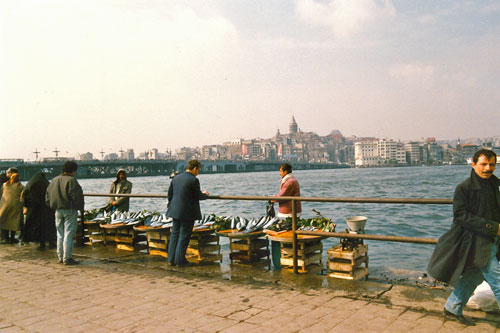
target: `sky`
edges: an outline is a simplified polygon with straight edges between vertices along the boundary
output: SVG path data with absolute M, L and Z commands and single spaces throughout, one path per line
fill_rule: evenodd
M 140 0 L 1 0 L 0 8 L 0 159 L 14 158 L 35 159 L 35 148 L 45 157 L 53 157 L 56 146 L 63 157 L 92 152 L 95 157 L 131 147 L 137 154 L 155 147 L 161 152 L 185 146 L 192 147 L 226 142 L 236 138 L 271 138 L 278 130 L 286 134 L 293 115 L 301 130 L 326 135 L 337 128 L 346 136 L 389 138 L 402 141 L 433 137 L 439 140 L 500 135 L 500 5 L 499 1 L 363 0 L 192 0 L 188 1 Z

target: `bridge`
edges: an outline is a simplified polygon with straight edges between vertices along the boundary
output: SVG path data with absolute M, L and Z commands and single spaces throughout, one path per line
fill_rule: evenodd
M 118 170 L 123 169 L 127 171 L 129 177 L 169 175 L 176 171 L 181 172 L 185 170 L 187 163 L 185 160 L 171 160 L 121 160 L 101 161 L 97 160 L 87 161 L 76 161 L 78 165 L 77 178 L 81 179 L 90 178 L 107 178 L 116 176 Z M 202 168 L 201 173 L 207 174 L 220 173 L 256 172 L 267 171 L 277 171 L 283 162 L 279 161 L 270 162 L 268 161 L 243 161 L 221 160 L 201 160 Z M 5 173 L 9 167 L 15 167 L 19 170 L 19 174 L 22 181 L 27 181 L 35 174 L 40 171 L 45 173 L 49 180 L 60 174 L 62 167 L 66 160 L 62 159 L 45 162 L 26 162 L 22 160 L 4 160 L 0 161 L 0 173 Z M 319 163 L 293 162 L 292 164 L 295 170 L 321 169 L 344 168 L 349 166 L 332 163 Z

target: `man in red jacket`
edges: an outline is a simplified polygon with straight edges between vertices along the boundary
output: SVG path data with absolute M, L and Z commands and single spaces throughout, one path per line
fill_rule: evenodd
M 298 181 L 293 177 L 292 172 L 292 166 L 287 163 L 283 163 L 280 167 L 281 184 L 280 189 L 278 196 L 300 196 L 300 187 Z M 279 205 L 279 210 L 278 217 L 284 217 L 284 218 L 292 216 L 292 201 L 278 201 Z M 302 210 L 300 201 L 296 201 L 296 211 L 298 217 Z

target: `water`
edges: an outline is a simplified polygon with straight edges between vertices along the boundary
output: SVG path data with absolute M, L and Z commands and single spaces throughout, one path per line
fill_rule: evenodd
M 363 197 L 386 198 L 452 198 L 455 187 L 470 174 L 471 166 L 440 166 L 389 168 L 311 170 L 292 172 L 299 181 L 302 195 L 310 197 Z M 326 203 L 302 202 L 302 217 L 314 217 L 313 208 L 337 223 L 337 231 L 343 231 L 348 228 L 343 218 L 354 215 L 363 215 L 368 217 L 365 232 L 369 234 L 432 238 L 437 238 L 447 231 L 452 222 L 452 205 L 362 204 Z M 380 274 L 391 273 L 401 276 L 415 276 L 424 273 L 434 245 L 373 241 L 364 241 L 369 247 L 370 271 Z M 273 195 L 278 193 L 280 182 L 279 171 L 273 172 L 199 175 L 202 190 L 208 190 L 211 195 Z M 266 202 L 252 201 L 207 200 L 201 202 L 202 213 L 254 217 L 264 216 Z M 134 194 L 167 194 L 170 179 L 166 176 L 131 178 Z M 147 210 L 165 212 L 167 199 L 153 199 L 131 198 L 130 211 Z M 79 180 L 85 193 L 107 193 L 113 178 Z M 107 198 L 99 197 L 85 197 L 86 209 L 98 208 L 105 205 Z M 331 238 L 323 241 L 325 261 L 327 249 L 339 243 L 339 239 Z M 224 251 L 229 251 L 225 237 L 222 241 Z

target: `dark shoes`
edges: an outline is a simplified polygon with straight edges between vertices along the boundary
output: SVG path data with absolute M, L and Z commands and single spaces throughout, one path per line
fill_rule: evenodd
M 64 265 L 70 266 L 77 265 L 81 262 L 74 260 L 76 259 L 70 258 L 68 260 L 64 261 Z
M 446 317 L 450 319 L 454 319 L 467 326 L 474 326 L 475 324 L 475 322 L 471 319 L 467 318 L 462 315 L 458 315 L 454 314 L 446 309 L 445 307 L 443 311 L 443 312 L 445 316 Z

